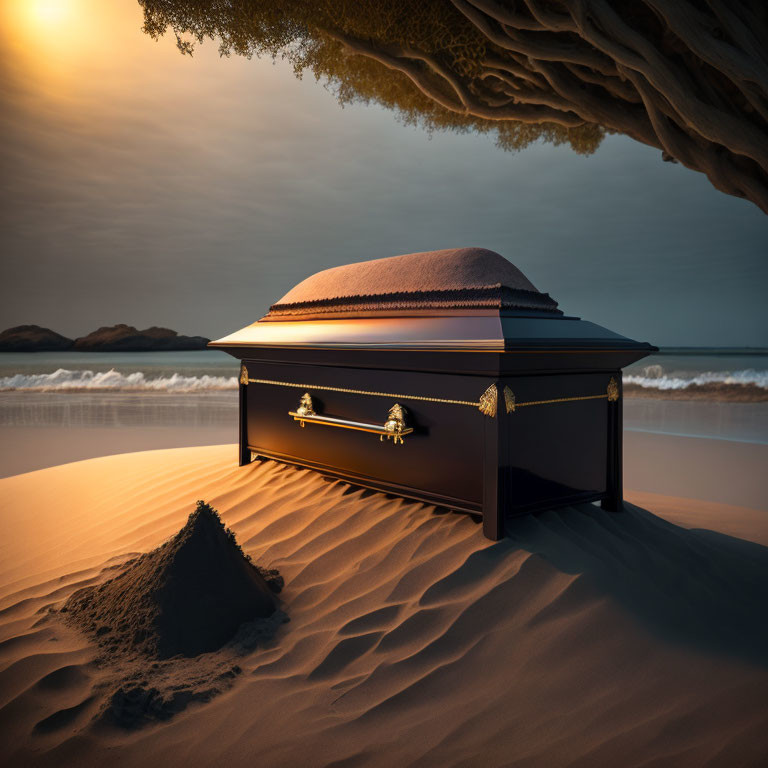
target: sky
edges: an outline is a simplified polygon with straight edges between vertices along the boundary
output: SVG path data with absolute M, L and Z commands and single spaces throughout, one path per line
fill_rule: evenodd
M 299 82 L 284 63 L 219 57 L 215 44 L 202 45 L 192 58 L 180 56 L 171 36 L 156 42 L 141 32 L 142 12 L 136 0 L 5 0 L 0 7 L 0 329 L 34 322 L 75 338 L 103 325 L 162 326 L 215 338 L 253 322 L 295 284 L 315 271 L 341 264 L 416 251 L 477 245 L 498 251 L 519 267 L 539 290 L 551 293 L 563 310 L 637 339 L 661 345 L 768 346 L 768 218 L 750 203 L 717 192 L 704 176 L 661 160 L 659 152 L 620 136 L 608 137 L 593 157 L 578 157 L 569 148 L 540 144 L 517 153 L 502 152 L 488 136 L 435 133 L 400 124 L 393 114 L 375 106 L 339 106 L 332 94 L 309 75 Z

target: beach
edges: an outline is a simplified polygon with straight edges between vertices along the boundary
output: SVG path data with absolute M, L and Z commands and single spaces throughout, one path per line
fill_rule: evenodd
M 0 264 L 0 768 L 768 768 L 768 260 L 768 12 L 766 3 L 694 2 L 194 2 L 179 0 L 6 0 L 1 9 Z
M 757 765 L 767 752 L 768 627 L 764 613 L 768 535 L 765 512 L 720 504 L 629 493 L 627 511 L 616 514 L 586 505 L 521 518 L 505 541 L 487 542 L 472 518 L 323 480 L 318 474 L 267 461 L 236 468 L 232 445 L 135 453 L 78 462 L 0 480 L 2 541 L 0 563 L 0 741 L 7 765 L 125 765 L 148 764 L 300 766 L 329 765 Z M 75 589 L 104 580 L 122 562 L 161 543 L 180 527 L 199 497 L 216 506 L 254 561 L 280 570 L 286 580 L 281 603 L 290 620 L 268 644 L 238 658 L 239 679 L 205 704 L 193 704 L 168 721 L 135 729 L 113 729 L 93 722 L 110 691 L 110 665 L 98 662 L 93 644 L 65 624 L 57 611 Z
M 516 518 L 502 542 L 488 541 L 473 517 L 365 490 L 270 460 L 237 467 L 237 399 L 230 360 L 199 353 L 183 363 L 158 356 L 126 365 L 125 357 L 95 365 L 87 356 L 55 391 L 21 387 L 0 392 L 0 682 L 0 760 L 14 766 L 173 764 L 295 766 L 642 766 L 759 765 L 768 753 L 768 627 L 764 607 L 768 589 L 767 403 L 629 396 L 624 400 L 625 511 L 613 514 L 588 504 Z M 102 584 L 177 532 L 201 498 L 216 508 L 254 564 L 279 571 L 285 583 L 278 604 L 289 620 L 256 646 L 226 645 L 162 676 L 154 663 L 131 669 L 136 691 L 184 692 L 167 719 L 105 721 L 110 702 L 125 694 L 126 678 L 95 641 L 68 622 L 62 608 L 77 590 Z M 27 377 L 51 376 L 50 362 L 28 358 Z M 193 368 L 206 360 L 207 389 Z M 98 376 L 118 386 L 80 386 Z

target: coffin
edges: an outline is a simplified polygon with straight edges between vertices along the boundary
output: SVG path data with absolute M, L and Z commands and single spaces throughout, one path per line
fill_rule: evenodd
M 584 501 L 600 501 L 606 509 L 618 509 L 622 501 L 622 428 L 621 369 L 657 349 L 563 312 L 549 295 L 538 291 L 518 269 L 497 253 L 476 247 L 409 254 L 342 266 L 314 274 L 292 289 L 258 321 L 209 345 L 240 358 L 240 464 L 262 457 L 293 463 L 363 486 L 482 516 L 485 535 L 498 540 L 515 515 Z

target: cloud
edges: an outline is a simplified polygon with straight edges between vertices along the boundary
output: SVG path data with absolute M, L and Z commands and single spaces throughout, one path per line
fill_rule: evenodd
M 16 61 L 4 61 L 0 131 L 0 160 L 5 170 L 0 195 L 3 292 L 0 327 L 35 321 L 73 336 L 107 323 L 162 324 L 187 332 L 217 336 L 254 320 L 294 284 L 318 268 L 410 251 L 478 244 L 502 252 L 567 310 L 627 334 L 664 344 L 768 344 L 762 293 L 767 276 L 768 219 L 753 206 L 715 191 L 703 176 L 660 161 L 659 153 L 622 137 L 609 137 L 594 157 L 578 157 L 565 147 L 537 146 L 514 155 L 501 152 L 486 136 L 438 134 L 431 138 L 376 107 L 339 107 L 332 96 L 310 78 L 299 83 L 284 64 L 217 58 L 214 45 L 205 46 L 192 60 L 178 55 L 169 39 L 156 44 L 141 33 L 132 0 L 127 0 L 114 13 L 94 4 L 94 17 L 110 41 L 53 91 Z

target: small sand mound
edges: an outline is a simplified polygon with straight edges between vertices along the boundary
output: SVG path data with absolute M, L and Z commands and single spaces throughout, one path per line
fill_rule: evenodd
M 216 510 L 201 500 L 178 534 L 158 548 L 139 557 L 118 575 L 101 585 L 83 589 L 71 596 L 64 608 L 74 622 L 113 652 L 162 659 L 180 656 L 192 657 L 219 649 L 232 638 L 243 623 L 271 616 L 276 610 L 275 592 L 283 585 L 278 572 L 262 570 L 253 565 L 237 543 L 233 533 L 223 525 Z

